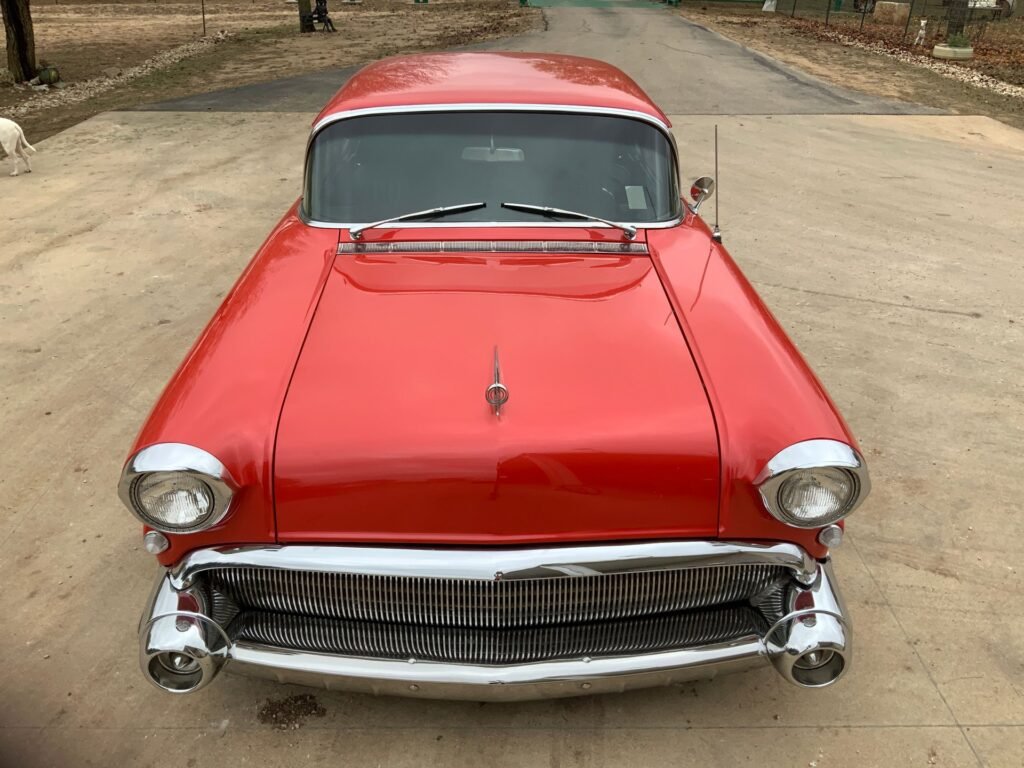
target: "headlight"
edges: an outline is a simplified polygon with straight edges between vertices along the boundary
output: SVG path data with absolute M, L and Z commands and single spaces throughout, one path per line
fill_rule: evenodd
M 137 478 L 132 487 L 132 501 L 135 509 L 160 526 L 175 530 L 186 530 L 202 526 L 213 513 L 215 507 L 212 489 L 204 482 L 191 475 L 180 473 L 148 473 Z
M 755 481 L 768 511 L 779 520 L 791 526 L 803 528 L 818 528 L 834 523 L 850 514 L 867 495 L 870 485 L 866 467 L 860 455 L 845 443 L 831 440 L 811 440 L 795 444 L 783 450 L 770 461 Z
M 140 451 L 128 461 L 123 471 L 119 491 L 122 500 L 137 517 L 150 527 L 168 533 L 191 533 L 209 528 L 221 521 L 229 510 L 235 486 L 223 465 L 209 453 L 185 444 L 165 443 L 151 446 Z
M 856 485 L 853 477 L 843 470 L 832 468 L 824 468 L 815 470 L 797 470 L 780 485 L 778 496 L 779 508 L 791 524 L 803 527 L 815 527 L 835 522 L 842 518 L 856 494 Z

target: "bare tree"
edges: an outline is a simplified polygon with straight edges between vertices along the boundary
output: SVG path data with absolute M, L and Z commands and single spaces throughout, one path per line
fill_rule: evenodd
M 298 7 L 300 19 L 300 32 L 307 33 L 315 31 L 311 7 L 311 0 L 298 0 Z
M 6 36 L 7 66 L 16 83 L 32 79 L 37 73 L 33 28 L 29 5 L 29 0 L 0 0 L 0 11 L 2 11 Z

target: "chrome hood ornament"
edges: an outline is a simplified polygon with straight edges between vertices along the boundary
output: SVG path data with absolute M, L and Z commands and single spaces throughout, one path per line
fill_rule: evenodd
M 495 416 L 501 417 L 501 407 L 509 400 L 509 392 L 506 386 L 501 382 L 499 358 L 497 345 L 494 349 L 493 370 L 493 382 L 487 389 L 485 393 L 485 398 L 492 408 Z

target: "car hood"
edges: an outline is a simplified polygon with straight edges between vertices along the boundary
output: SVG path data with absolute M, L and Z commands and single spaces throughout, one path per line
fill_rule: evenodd
M 716 535 L 718 519 L 719 461 L 715 428 L 706 394 L 655 267 L 647 255 L 406 254 L 341 254 L 335 261 L 297 363 L 281 415 L 275 452 L 274 487 L 278 538 L 282 541 L 354 541 L 446 543 L 502 543 Z M 510 399 L 497 416 L 484 397 L 493 380 L 495 352 Z

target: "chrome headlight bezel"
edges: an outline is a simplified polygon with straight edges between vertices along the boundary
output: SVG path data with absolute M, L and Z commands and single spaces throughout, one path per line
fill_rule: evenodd
M 805 529 L 817 529 L 836 523 L 851 514 L 870 492 L 870 481 L 866 465 L 861 455 L 846 443 L 829 439 L 816 439 L 796 443 L 782 450 L 770 460 L 754 480 L 766 508 L 772 516 L 789 526 Z M 780 495 L 782 485 L 802 471 L 834 469 L 843 471 L 851 480 L 852 492 L 846 503 L 835 513 L 811 521 L 796 517 L 781 504 Z
M 119 497 L 136 518 L 152 529 L 171 534 L 188 534 L 206 530 L 220 523 L 229 513 L 237 486 L 230 474 L 221 462 L 210 453 L 194 446 L 180 443 L 159 443 L 140 450 L 130 458 L 123 469 L 118 489 Z M 136 489 L 140 481 L 155 475 L 185 475 L 202 482 L 209 488 L 213 501 L 213 507 L 210 513 L 195 524 L 187 526 L 174 526 L 150 515 L 139 504 L 136 495 Z

